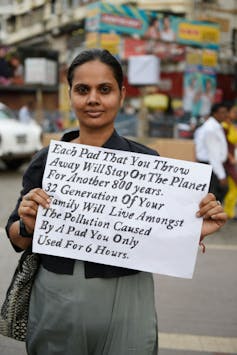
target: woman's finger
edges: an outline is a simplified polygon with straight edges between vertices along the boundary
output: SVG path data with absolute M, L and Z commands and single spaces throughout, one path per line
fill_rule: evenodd
M 22 217 L 23 215 L 27 215 L 34 216 L 37 214 L 38 208 L 39 205 L 36 202 L 32 201 L 25 200 L 25 202 L 21 203 L 19 207 L 18 212 L 19 216 Z
M 23 195 L 23 200 L 27 201 L 32 201 L 39 205 L 40 205 L 45 208 L 49 208 L 50 206 L 50 198 L 45 191 L 39 188 L 35 188 L 37 189 L 34 189 L 29 192 L 24 196 Z
M 199 205 L 200 209 L 201 208 L 207 204 L 208 203 L 212 201 L 216 201 L 216 198 L 214 194 L 210 193 L 208 193 L 201 201 Z
M 212 216 L 217 214 L 223 212 L 223 208 L 219 201 L 215 200 L 210 200 L 205 204 L 200 204 L 200 208 L 197 214 L 198 217 L 211 218 Z

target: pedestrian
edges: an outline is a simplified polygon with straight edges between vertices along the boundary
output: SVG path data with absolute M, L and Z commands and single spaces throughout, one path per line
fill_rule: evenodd
M 7 50 L 5 47 L 1 46 L 0 47 L 0 85 L 8 85 L 11 83 L 10 78 L 12 77 L 12 73 L 11 68 L 6 58 L 7 54 Z
M 9 60 L 13 75 L 11 79 L 11 84 L 19 85 L 23 85 L 24 83 L 24 68 L 21 62 L 19 55 L 15 53 L 11 55 Z
M 33 115 L 32 113 L 35 106 L 33 100 L 31 100 L 26 103 L 26 104 L 21 107 L 18 114 L 19 118 L 19 121 L 23 123 L 30 123 L 33 119 Z
M 28 355 L 127 355 L 131 354 L 142 355 L 157 355 L 157 323 L 154 298 L 154 288 L 152 274 L 135 270 L 47 255 L 41 255 L 41 265 L 32 289 L 30 305 L 27 338 L 26 344 Z M 80 129 L 68 132 L 63 136 L 62 140 L 76 144 L 83 144 L 145 154 L 158 155 L 156 151 L 118 135 L 114 128 L 114 121 L 125 97 L 125 88 L 123 84 L 123 73 L 119 62 L 107 50 L 93 49 L 81 52 L 72 62 L 67 74 L 71 104 L 79 123 Z M 49 209 L 50 197 L 42 188 L 42 178 L 46 162 L 48 148 L 44 147 L 35 157 L 24 174 L 21 194 L 14 210 L 10 216 L 6 228 L 7 233 L 16 251 L 21 251 L 31 245 L 37 212 L 39 205 Z M 198 216 L 205 216 L 202 227 L 201 239 L 219 229 L 226 222 L 226 216 L 221 205 L 217 202 L 213 194 L 209 194 L 201 201 Z
M 228 188 L 227 178 L 224 166 L 224 164 L 227 159 L 228 150 L 227 143 L 225 135 L 224 130 L 221 124 L 227 117 L 227 109 L 226 105 L 222 103 L 218 103 L 213 105 L 211 109 L 211 116 L 204 122 L 202 126 L 197 129 L 194 135 L 195 149 L 196 157 L 197 161 L 203 163 L 211 165 L 213 170 L 212 173 L 210 185 L 210 191 L 215 195 L 218 200 L 222 202 L 227 192 Z
M 228 186 L 228 191 L 225 197 L 224 202 L 224 209 L 229 219 L 236 220 L 235 211 L 237 200 L 237 161 L 235 157 L 235 150 L 237 143 L 237 128 L 233 122 L 237 120 L 237 108 L 236 104 L 230 103 L 228 106 L 228 114 L 226 120 L 222 124 L 224 128 L 228 144 L 228 158 L 225 164 L 225 169 L 227 174 Z

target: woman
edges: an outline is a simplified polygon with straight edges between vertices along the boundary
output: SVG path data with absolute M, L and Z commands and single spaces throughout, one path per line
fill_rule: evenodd
M 142 355 L 157 355 L 157 326 L 154 299 L 153 279 L 151 274 L 134 270 L 46 255 L 41 255 L 41 266 L 32 290 L 29 317 L 27 340 L 27 350 L 29 355 L 66 355 L 127 355 L 131 354 Z M 125 89 L 123 85 L 123 74 L 120 64 L 108 51 L 95 49 L 80 53 L 73 61 L 68 70 L 68 79 L 71 103 L 80 124 L 80 133 L 77 129 L 64 135 L 63 140 L 76 143 L 148 154 L 157 155 L 155 151 L 119 136 L 114 129 L 114 121 L 125 97 Z M 48 209 L 50 202 L 49 196 L 42 189 L 42 178 L 48 149 L 44 148 L 33 160 L 23 177 L 23 189 L 15 209 L 10 217 L 6 228 L 11 241 L 16 250 L 24 249 L 30 246 L 39 204 Z M 204 217 L 201 238 L 217 230 L 225 223 L 226 217 L 221 206 L 217 202 L 213 194 L 208 194 L 201 202 L 197 216 Z
M 175 41 L 175 37 L 176 37 L 175 33 L 172 28 L 171 23 L 171 18 L 167 15 L 163 17 L 162 26 L 161 35 L 161 39 L 164 41 L 170 42 Z
M 200 103 L 201 105 L 199 114 L 201 118 L 206 119 L 210 114 L 214 99 L 214 91 L 212 82 L 210 78 L 207 78 L 205 81 L 204 88 L 200 96 Z
M 159 40 L 160 38 L 159 23 L 159 19 L 154 17 L 150 19 L 149 25 L 147 30 L 144 36 L 145 37 L 148 39 Z
M 231 103 L 228 107 L 228 114 L 227 119 L 223 122 L 223 126 L 225 131 L 228 144 L 228 158 L 225 164 L 225 168 L 227 173 L 228 185 L 228 191 L 224 199 L 224 209 L 229 219 L 236 219 L 235 214 L 235 210 L 237 199 L 237 162 L 235 158 L 235 149 L 237 142 L 237 128 L 233 123 L 237 118 L 237 106 Z

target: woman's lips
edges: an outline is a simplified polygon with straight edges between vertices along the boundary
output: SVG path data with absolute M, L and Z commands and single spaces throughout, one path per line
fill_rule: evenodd
M 97 118 L 101 116 L 103 113 L 103 111 L 86 111 L 87 115 L 93 118 Z

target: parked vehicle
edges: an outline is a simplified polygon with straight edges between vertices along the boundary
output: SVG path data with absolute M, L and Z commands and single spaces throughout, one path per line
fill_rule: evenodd
M 19 122 L 16 114 L 4 104 L 0 103 L 0 160 L 4 162 L 8 169 L 16 169 L 20 167 L 23 163 L 30 160 L 37 151 L 42 148 L 42 130 L 40 126 L 33 120 L 27 124 Z

